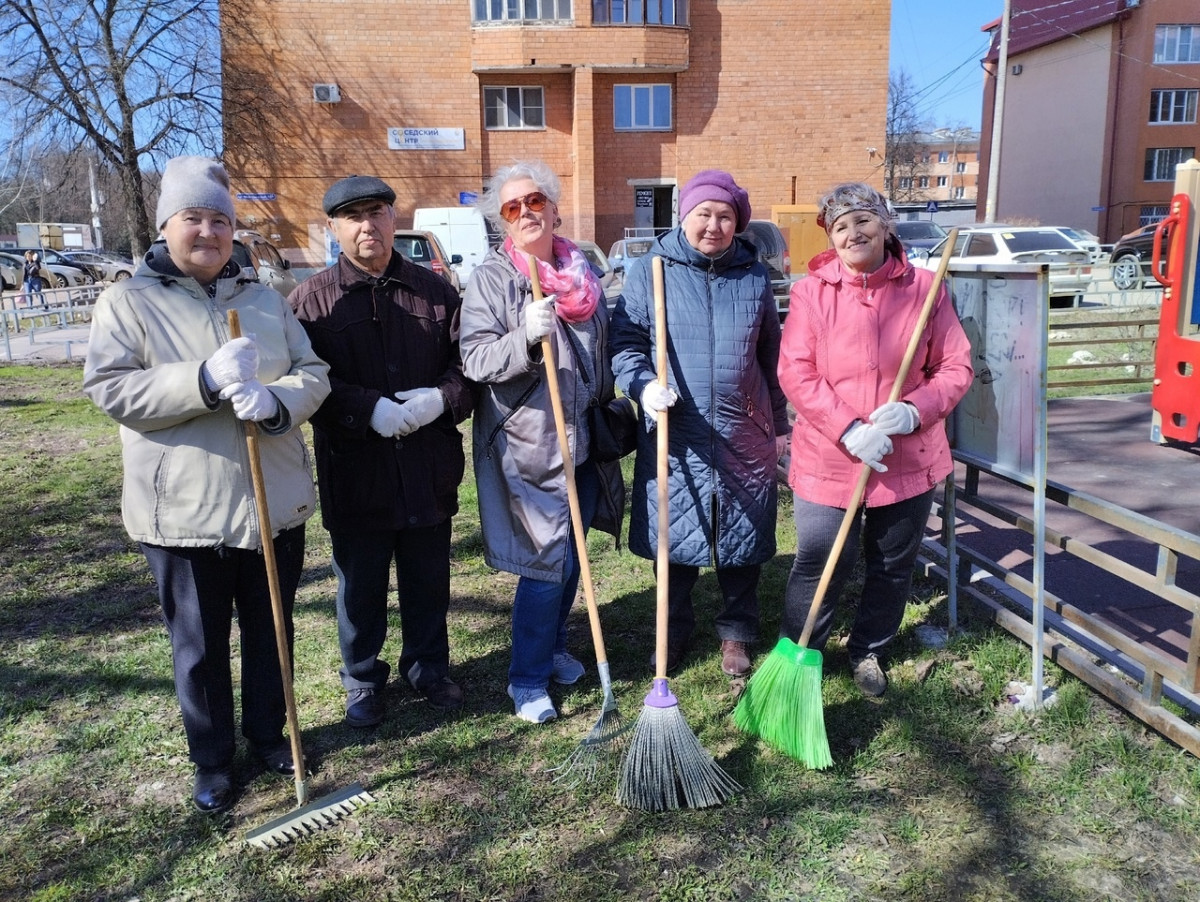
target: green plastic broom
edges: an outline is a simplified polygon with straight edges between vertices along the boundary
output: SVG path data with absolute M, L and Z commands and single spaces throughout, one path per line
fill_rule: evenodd
M 854 520 L 857 516 L 872 468 L 863 465 L 810 606 L 804 627 L 797 643 L 783 636 L 747 683 L 733 715 L 735 724 L 743 731 L 759 737 L 812 769 L 824 769 L 833 764 L 825 727 L 821 689 L 823 660 L 821 652 L 807 647 L 822 603 Z M 929 319 L 959 232 L 954 228 L 948 236 L 939 264 L 898 370 L 888 400 L 897 401 Z

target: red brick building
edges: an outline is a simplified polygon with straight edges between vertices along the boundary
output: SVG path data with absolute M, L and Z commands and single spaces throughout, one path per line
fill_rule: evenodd
M 756 218 L 770 218 L 771 205 L 810 204 L 832 183 L 852 178 L 882 186 L 881 157 L 867 151 L 884 145 L 891 3 L 882 0 L 837 6 L 806 0 L 529 0 L 226 0 L 222 5 L 226 164 L 233 179 L 241 223 L 272 233 L 294 259 L 322 260 L 324 221 L 319 202 L 329 182 L 351 173 L 378 174 L 397 189 L 399 221 L 407 226 L 416 207 L 458 205 L 461 193 L 478 193 L 492 171 L 516 158 L 540 158 L 551 164 L 563 182 L 563 234 L 608 245 L 631 227 L 672 225 L 676 188 L 703 167 L 727 168 L 749 191 Z

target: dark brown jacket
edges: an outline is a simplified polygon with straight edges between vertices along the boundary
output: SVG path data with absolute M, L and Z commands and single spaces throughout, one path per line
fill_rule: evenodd
M 462 437 L 455 426 L 471 414 L 473 403 L 471 383 L 463 376 L 458 347 L 460 298 L 451 286 L 441 277 L 394 254 L 388 268 L 379 279 L 370 278 L 341 255 L 335 264 L 301 283 L 288 298 L 318 355 L 330 365 L 331 394 L 312 418 L 322 519 L 330 532 L 436 526 L 458 511 L 457 491 L 465 466 Z M 446 398 L 448 410 L 433 423 L 401 438 L 383 438 L 369 424 L 377 400 L 401 390 L 437 386 Z

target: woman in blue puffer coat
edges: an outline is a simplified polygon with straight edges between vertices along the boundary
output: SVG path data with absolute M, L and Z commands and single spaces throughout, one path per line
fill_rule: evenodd
M 782 331 L 767 272 L 751 244 L 737 237 L 751 219 L 748 195 L 726 171 L 702 170 L 679 193 L 680 225 L 656 240 L 649 253 L 631 267 L 613 317 L 611 347 L 616 383 L 628 397 L 638 399 L 644 413 L 635 464 L 629 547 L 637 555 L 653 559 L 657 553 L 657 491 L 655 413 L 669 408 L 670 489 L 668 674 L 681 664 L 696 623 L 690 594 L 702 566 L 714 566 L 725 604 L 714 625 L 721 642 L 723 672 L 740 677 L 750 670 L 749 646 L 758 639 L 759 615 L 757 587 L 761 565 L 774 555 L 777 499 L 776 468 L 789 432 L 785 398 L 776 373 Z M 669 368 L 667 389 L 656 383 L 654 306 L 651 259 L 663 258 Z

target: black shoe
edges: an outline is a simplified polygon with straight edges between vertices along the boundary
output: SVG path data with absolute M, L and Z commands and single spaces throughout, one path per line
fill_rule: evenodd
M 291 777 L 295 776 L 295 764 L 289 741 L 281 740 L 277 745 L 262 747 L 252 744 L 251 748 L 252 754 L 256 757 L 271 771 L 282 776 Z
M 236 799 L 233 787 L 233 774 L 230 766 L 215 768 L 206 768 L 196 767 L 193 791 L 193 801 L 196 808 L 206 814 L 218 814 L 229 810 Z
M 376 689 L 370 687 L 349 689 L 347 695 L 345 721 L 348 725 L 357 728 L 366 728 L 378 725 L 384 718 L 384 705 Z
M 424 696 L 431 706 L 442 711 L 451 711 L 462 707 L 464 703 L 464 694 L 461 688 L 447 676 L 415 686 L 415 690 Z

